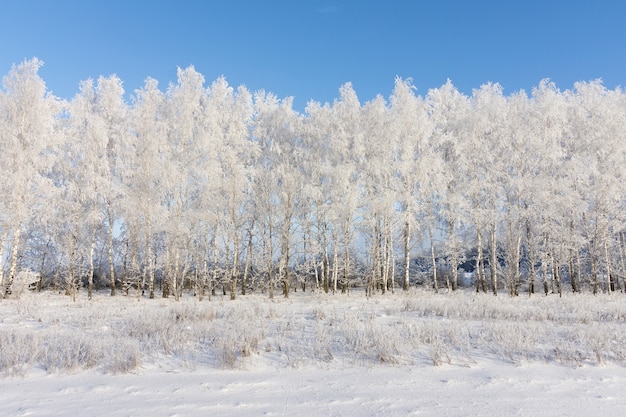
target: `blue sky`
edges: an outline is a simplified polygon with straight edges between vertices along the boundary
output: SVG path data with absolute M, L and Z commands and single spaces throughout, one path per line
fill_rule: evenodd
M 35 56 L 46 62 L 40 73 L 55 95 L 68 99 L 77 93 L 80 80 L 114 74 L 121 78 L 128 93 L 142 86 L 146 76 L 157 78 L 163 91 L 176 77 L 176 68 L 192 65 L 206 77 L 207 84 L 223 74 L 233 86 L 244 84 L 251 90 L 265 89 L 280 97 L 293 96 L 296 108 L 301 110 L 310 99 L 329 103 L 337 97 L 339 85 L 351 81 L 362 103 L 380 94 L 387 98 L 392 91 L 395 76 L 412 77 L 421 95 L 451 79 L 454 85 L 466 94 L 488 81 L 499 82 L 507 94 L 523 89 L 528 91 L 543 78 L 551 78 L 561 90 L 571 88 L 576 81 L 602 78 L 608 89 L 626 85 L 626 2 L 619 0 L 548 0 L 500 1 L 422 0 L 173 0 L 168 1 L 100 0 L 2 0 L 0 11 L 0 74 L 7 74 L 13 64 Z

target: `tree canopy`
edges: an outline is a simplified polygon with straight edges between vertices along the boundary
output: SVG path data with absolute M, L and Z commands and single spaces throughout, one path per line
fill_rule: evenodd
M 233 298 L 238 291 L 282 289 L 284 295 L 307 284 L 328 292 L 349 291 L 352 285 L 364 285 L 369 293 L 413 285 L 444 286 L 452 290 L 466 284 L 464 272 L 471 272 L 476 289 L 495 292 L 504 288 L 512 295 L 537 290 L 560 292 L 566 283 L 574 290 L 613 291 L 626 287 L 626 226 L 625 222 L 626 96 L 621 89 L 609 90 L 598 80 L 577 83 L 565 92 L 544 79 L 528 94 L 522 91 L 506 96 L 498 84 L 488 83 L 464 96 L 450 81 L 419 96 L 412 81 L 398 78 L 391 96 L 361 103 L 350 83 L 342 85 L 334 103 L 310 102 L 302 113 L 292 108 L 292 99 L 230 86 L 222 76 L 209 85 L 193 67 L 178 70 L 178 81 L 162 92 L 154 78 L 128 96 L 116 75 L 81 82 L 77 95 L 69 101 L 52 96 L 37 72 L 43 63 L 35 58 L 14 66 L 3 80 L 0 96 L 0 157 L 5 175 L 0 187 L 0 269 L 4 294 L 9 294 L 12 281 L 20 267 L 40 272 L 41 284 L 74 290 L 82 285 L 103 285 L 125 292 L 147 290 L 153 298 L 157 283 L 164 296 L 180 297 L 186 287 L 202 298 L 219 290 Z

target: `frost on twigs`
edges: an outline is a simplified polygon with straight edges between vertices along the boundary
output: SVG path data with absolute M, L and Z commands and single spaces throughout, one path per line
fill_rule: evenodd
M 9 298 L 13 298 L 18 299 L 22 296 L 24 292 L 30 289 L 35 289 L 40 278 L 40 276 L 38 273 L 28 270 L 20 270 L 16 275 L 14 279 L 10 288 L 5 288 L 3 289 L 6 294 Z

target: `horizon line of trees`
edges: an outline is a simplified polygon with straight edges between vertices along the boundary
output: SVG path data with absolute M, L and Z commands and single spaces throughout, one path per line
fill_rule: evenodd
M 619 88 L 609 91 L 599 80 L 578 83 L 564 92 L 545 79 L 529 95 L 522 91 L 505 96 L 499 84 L 487 83 L 466 96 L 458 91 L 450 81 L 420 97 L 410 79 L 396 79 L 392 96 L 361 103 L 350 83 L 342 85 L 334 103 L 310 102 L 302 114 L 293 109 L 291 98 L 281 99 L 265 91 L 249 92 L 244 86 L 233 88 L 222 76 L 206 87 L 204 77 L 192 67 L 178 70 L 178 80 L 163 92 L 151 77 L 126 101 L 122 81 L 114 75 L 81 82 L 79 92 L 69 102 L 50 95 L 38 72 L 42 62 L 35 57 L 11 68 L 0 91 L 0 157 L 5 176 L 0 186 L 0 298 L 9 294 L 20 269 L 40 272 L 39 284 L 65 288 L 73 297 L 84 282 L 90 298 L 95 284 L 107 283 L 112 295 L 134 287 L 138 294 L 180 297 L 186 286 L 201 298 L 219 290 L 233 298 L 251 289 L 267 291 L 271 298 L 278 287 L 284 296 L 306 282 L 326 292 L 346 291 L 354 284 L 364 285 L 368 294 L 417 284 L 454 290 L 463 282 L 461 263 L 472 262 L 475 290 L 496 293 L 503 288 L 510 294 L 571 290 L 614 291 L 626 288 L 626 211 L 624 165 L 626 158 L 626 94 Z M 416 260 L 427 266 L 417 271 Z

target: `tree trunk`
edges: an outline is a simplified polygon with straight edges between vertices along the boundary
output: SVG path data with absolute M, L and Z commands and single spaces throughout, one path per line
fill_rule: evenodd
M 452 219 L 449 226 L 450 251 L 451 253 L 451 265 L 450 263 L 451 271 L 452 283 L 451 288 L 454 292 L 458 286 L 458 263 L 457 244 L 455 231 L 455 227 L 456 219 Z
M 96 238 L 96 228 L 97 227 L 93 226 L 93 231 L 91 235 L 91 239 L 89 257 L 89 269 L 87 278 L 88 280 L 88 299 L 91 300 L 93 296 L 93 277 L 95 268 L 94 265 L 94 257 Z
M 477 252 L 475 272 L 475 276 L 477 276 L 476 291 L 477 293 L 481 291 L 486 293 L 486 288 L 484 267 L 483 250 L 482 235 L 482 231 L 480 225 L 476 223 L 477 237 Z
M 146 238 L 146 264 L 149 286 L 149 298 L 154 300 L 155 294 L 155 277 L 156 255 L 156 250 L 154 251 L 154 255 L 155 259 L 153 264 L 152 256 L 153 258 L 152 247 L 152 238 L 151 227 L 149 227 L 148 232 Z
M 377 219 L 375 231 L 376 238 L 374 242 L 375 245 L 373 249 L 376 254 L 375 258 L 376 262 L 375 273 L 374 279 L 375 277 L 374 286 L 381 290 L 384 295 L 385 294 L 387 282 L 386 283 L 385 269 L 385 260 L 384 258 L 385 254 L 383 246 L 384 245 L 380 223 Z
M 180 264 L 179 266 L 180 258 L 180 249 L 176 248 L 174 258 L 174 264 L 172 268 L 171 277 L 171 291 L 174 296 L 175 301 L 179 301 L 179 297 L 178 284 L 179 286 L 178 277 L 179 272 Z
M 549 289 L 548 281 L 549 261 L 548 234 L 544 232 L 543 241 L 543 253 L 542 257 L 543 273 L 543 283 L 544 293 L 547 297 Z
M 497 283 L 497 252 L 496 229 L 496 224 L 492 222 L 490 233 L 490 270 L 492 290 L 495 297 L 498 292 Z
M 71 236 L 71 243 L 70 256 L 68 277 L 66 287 L 66 295 L 71 295 L 74 302 L 76 301 L 76 297 L 77 287 L 75 268 L 78 246 L 78 225 L 76 225 L 74 232 Z
M 4 230 L 6 231 L 2 234 L 2 238 L 0 244 L 0 299 L 1 301 L 4 297 L 5 293 L 4 289 L 4 262 L 3 264 L 4 257 L 4 253 L 6 242 L 8 235 L 8 231 Z
M 597 261 L 595 256 L 593 252 L 592 252 L 588 255 L 590 256 L 592 277 L 593 295 L 597 295 L 599 287 L 599 275 Z M 589 244 L 591 250 L 592 245 L 593 244 Z
M 109 270 L 110 276 L 111 296 L 116 296 L 116 289 L 115 266 L 113 261 L 114 253 L 113 241 L 114 235 L 114 228 L 112 211 L 110 207 L 110 202 L 107 202 L 107 212 L 109 227 L 109 246 L 108 250 L 110 271 Z
M 532 236 L 531 227 L 529 219 L 526 219 L 526 239 L 528 248 L 529 268 L 530 272 L 529 283 L 529 287 L 528 291 L 529 293 L 529 297 L 534 294 L 535 276 L 536 275 L 535 268 L 535 257 L 534 246 Z
M 162 298 L 169 298 L 170 293 L 171 271 L 171 259 L 170 261 L 171 254 L 167 253 L 166 252 L 165 257 L 166 264 L 164 266 L 164 275 L 161 280 L 162 282 Z M 169 248 L 167 251 L 170 252 Z
M 285 223 L 283 227 L 281 238 L 281 256 L 280 263 L 282 271 L 281 272 L 280 277 L 282 281 L 283 290 L 283 294 L 284 298 L 288 298 L 290 289 L 290 281 L 291 279 L 289 271 L 290 257 L 290 234 L 291 214 L 287 214 L 285 217 Z
M 53 284 L 53 290 L 55 293 L 58 289 L 58 285 L 60 272 L 60 268 L 57 264 L 57 267 L 54 275 Z
M 410 223 L 408 220 L 405 222 L 404 237 L 404 273 L 403 290 L 408 291 L 410 283 Z
M 129 270 L 128 261 L 128 255 L 130 248 L 130 239 L 126 237 L 125 242 L 126 240 L 124 255 L 122 265 L 123 270 L 122 271 L 121 283 L 122 295 L 128 295 L 128 268 Z
M 235 227 L 233 234 L 233 263 L 230 278 L 230 300 L 236 300 L 236 289 L 238 276 L 239 258 L 239 236 L 237 231 Z
M 612 271 L 610 262 L 610 258 L 608 240 L 608 231 L 604 240 L 605 263 L 605 267 L 607 284 L 607 293 L 610 294 L 614 291 L 614 283 L 612 277 Z
M 215 289 L 217 282 L 217 272 L 218 274 L 217 268 L 218 256 L 217 237 L 216 239 L 217 233 L 217 229 L 216 229 L 212 238 L 212 264 L 213 262 L 212 268 L 213 268 L 212 272 L 212 276 L 210 286 L 210 296 L 216 296 Z
M 338 246 L 336 233 L 333 237 L 333 255 L 332 278 L 332 292 L 334 295 L 337 291 L 338 269 Z
M 40 269 L 39 278 L 37 284 L 36 290 L 38 293 L 42 291 L 44 277 L 45 269 L 45 261 L 48 254 L 49 247 L 50 243 L 50 238 L 46 244 L 46 248 L 43 254 Z M 2 279 L 0 275 L 0 289 L 2 285 Z M 0 257 L 4 256 L 3 255 L 2 251 L 0 251 Z M 3 239 L 2 245 L 4 245 L 4 238 L 6 237 L 6 233 Z M 0 271 L 2 267 L 2 262 L 0 262 Z M 2 298 L 0 293 L 0 295 L 0 301 Z
M 626 293 L 626 260 L 624 240 L 624 234 L 625 233 L 621 232 L 618 234 L 619 256 L 620 254 L 621 267 L 621 271 L 623 288 L 624 293 Z
M 330 264 L 328 251 L 327 232 L 327 226 L 324 222 L 323 227 L 322 242 L 324 254 L 323 259 L 322 277 L 323 285 L 322 283 L 325 294 L 329 293 L 330 279 L 329 280 L 330 270 Z
M 575 293 L 579 292 L 578 285 L 577 273 L 576 268 L 576 258 L 574 249 L 572 244 L 570 240 L 569 256 L 568 265 L 570 278 L 570 282 L 573 292 Z M 572 219 L 570 222 L 570 236 L 574 237 L 574 222 Z
M 245 296 L 246 294 L 246 289 L 249 271 L 250 263 L 252 255 L 252 242 L 253 238 L 252 229 L 254 226 L 254 222 L 253 222 L 248 232 L 248 244 L 246 250 L 246 258 L 245 262 L 243 275 L 242 280 L 242 289 L 241 294 Z
M 391 285 L 391 290 L 392 294 L 395 294 L 396 285 L 395 278 L 395 265 L 395 258 L 393 252 L 393 248 L 391 248 L 389 256 L 390 260 L 391 269 L 390 273 Z
M 519 266 L 520 262 L 521 238 L 521 234 L 517 234 L 516 242 L 514 247 L 512 267 L 513 267 L 513 296 L 519 296 L 520 278 L 520 270 Z
M 343 285 L 342 292 L 346 292 L 349 293 L 350 291 L 350 283 L 349 276 L 350 272 L 349 269 L 350 261 L 350 257 L 349 248 L 347 243 L 344 243 L 344 258 L 343 279 L 344 283 Z
M 380 229 L 380 255 L 381 267 L 382 287 L 383 293 L 384 295 L 389 287 L 389 242 L 387 239 L 387 218 L 385 215 L 385 219 L 381 228 Z
M 593 238 L 590 235 L 589 226 L 587 223 L 586 217 L 583 213 L 584 230 L 587 243 L 588 252 L 591 265 L 592 280 L 593 292 L 594 295 L 597 295 L 599 287 L 599 280 L 598 261 L 596 255 L 597 235 L 598 237 L 597 228 L 597 218 L 596 221 L 596 231 Z
M 552 244 L 553 248 L 552 255 L 553 263 L 553 284 L 556 284 L 556 290 L 560 298 L 562 295 L 562 287 L 560 271 L 561 262 L 560 257 L 560 253 L 556 251 L 556 248 L 554 248 L 554 243 Z M 554 287 L 553 290 L 554 292 Z
M 438 287 L 437 266 L 435 254 L 434 245 L 433 235 L 431 230 L 429 226 L 428 232 L 429 230 L 429 235 L 431 254 L 431 259 L 433 271 L 432 277 L 433 279 L 433 286 L 435 293 L 438 293 Z
M 176 300 L 178 301 L 182 297 L 185 286 L 185 282 L 189 283 L 188 284 L 188 290 L 190 290 L 191 281 L 188 277 L 190 263 L 187 255 L 191 252 L 189 245 L 189 241 L 186 248 L 185 247 L 184 258 L 180 262 L 183 264 L 178 267 L 180 272 L 176 275 L 180 277 L 179 282 L 177 288 L 177 296 Z
M 208 240 L 207 242 L 208 236 L 208 229 L 205 235 L 202 240 L 202 269 L 201 278 L 199 279 L 198 298 L 200 302 L 204 299 L 206 288 L 208 276 Z
M 137 263 L 138 251 L 138 245 L 137 234 L 133 232 L 131 242 L 132 246 L 130 264 L 130 278 L 135 280 L 137 288 L 137 293 L 136 293 L 138 300 L 141 294 L 141 275 L 139 272 Z
M 19 246 L 21 233 L 21 226 L 18 226 L 15 231 L 13 240 L 13 244 L 9 274 L 7 283 L 5 291 L 5 297 L 12 293 L 12 288 L 13 282 L 17 272 L 17 263 L 19 250 Z
M 269 233 L 268 238 L 268 251 L 267 262 L 268 284 L 268 295 L 270 299 L 274 299 L 274 283 L 273 270 L 272 272 L 273 266 L 273 257 L 274 253 L 273 248 L 273 226 L 270 218 L 268 230 Z

